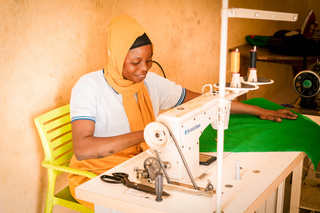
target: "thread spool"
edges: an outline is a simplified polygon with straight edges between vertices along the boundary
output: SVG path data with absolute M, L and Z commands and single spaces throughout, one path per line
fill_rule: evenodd
M 257 73 L 256 65 L 257 53 L 256 46 L 254 46 L 254 49 L 250 50 L 250 56 L 249 71 L 248 82 L 258 82 Z
M 231 67 L 232 77 L 230 87 L 239 88 L 241 88 L 240 75 L 239 73 L 240 69 L 240 53 L 238 49 L 235 49 L 237 50 L 231 52 Z
M 240 53 L 238 49 L 235 49 L 237 50 L 231 52 L 231 72 L 234 73 L 239 73 L 240 69 Z
M 256 68 L 257 53 L 256 47 L 255 45 L 253 50 L 252 48 L 250 51 L 250 61 L 249 68 Z

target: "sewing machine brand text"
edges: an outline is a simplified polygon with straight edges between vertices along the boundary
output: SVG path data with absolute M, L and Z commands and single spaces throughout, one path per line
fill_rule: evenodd
M 186 135 L 191 132 L 199 128 L 200 126 L 200 124 L 198 124 L 193 127 L 189 129 L 185 130 L 185 135 Z

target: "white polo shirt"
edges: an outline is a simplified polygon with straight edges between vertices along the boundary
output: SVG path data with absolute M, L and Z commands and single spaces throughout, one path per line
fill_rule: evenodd
M 84 119 L 89 120 L 93 120 L 95 123 L 95 129 L 94 136 L 99 137 L 107 137 L 114 136 L 130 132 L 130 126 L 122 102 L 122 95 L 115 92 L 113 88 L 109 85 L 104 77 L 103 70 L 92 72 L 85 75 L 80 78 L 72 90 L 70 105 L 70 112 L 72 121 Z M 150 96 L 155 117 L 159 115 L 159 110 L 165 110 L 181 104 L 185 98 L 186 90 L 179 85 L 154 73 L 149 72 L 144 81 Z

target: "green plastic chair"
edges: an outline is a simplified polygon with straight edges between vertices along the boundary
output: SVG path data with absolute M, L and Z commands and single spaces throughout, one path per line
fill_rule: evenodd
M 97 175 L 90 172 L 68 167 L 73 153 L 73 148 L 71 128 L 70 111 L 69 105 L 66 105 L 48 112 L 39 116 L 34 119 L 35 124 L 39 134 L 45 154 L 45 158 L 42 162 L 43 167 L 47 168 L 48 174 L 48 185 L 46 198 L 45 211 L 47 213 L 52 212 L 53 206 L 55 205 L 59 205 L 81 212 L 92 212 L 94 211 L 78 203 L 72 196 L 68 186 L 56 194 L 55 193 L 55 183 L 58 175 L 64 172 L 85 176 L 91 179 Z

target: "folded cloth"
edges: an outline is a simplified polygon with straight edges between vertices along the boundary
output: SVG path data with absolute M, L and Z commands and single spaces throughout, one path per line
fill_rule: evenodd
M 245 37 L 247 42 L 252 45 L 255 46 L 262 47 L 266 47 L 268 44 L 268 42 L 270 38 L 270 36 L 253 35 L 248 35 Z
M 320 126 L 309 118 L 297 112 L 298 116 L 297 120 L 282 119 L 282 123 L 266 120 L 262 120 L 253 115 L 235 114 L 230 115 L 228 129 L 225 130 L 224 137 L 224 152 L 265 152 L 288 151 L 298 151 L 305 152 L 311 160 L 316 170 L 316 168 L 320 160 Z M 200 137 L 200 152 L 216 152 L 217 147 L 216 137 L 217 139 L 217 130 L 215 130 L 209 125 L 204 131 Z M 255 98 L 244 101 L 243 102 L 247 104 L 259 106 L 263 108 L 272 110 L 283 109 L 284 107 L 261 98 Z

